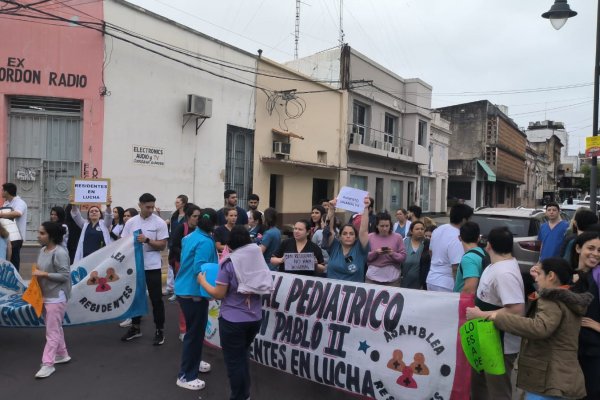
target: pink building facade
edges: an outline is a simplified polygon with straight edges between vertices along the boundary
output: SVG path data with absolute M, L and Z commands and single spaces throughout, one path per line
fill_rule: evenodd
M 30 239 L 40 222 L 48 219 L 51 206 L 66 204 L 69 197 L 71 176 L 102 177 L 102 162 L 104 109 L 103 70 L 105 41 L 98 21 L 103 18 L 103 1 L 79 4 L 76 10 L 51 1 L 39 9 L 44 13 L 23 8 L 20 13 L 56 18 L 56 20 L 22 18 L 4 15 L 0 24 L 0 144 L 0 179 L 4 182 L 14 182 L 18 188 L 18 193 L 29 204 L 28 229 Z M 95 21 L 98 31 L 77 24 Z

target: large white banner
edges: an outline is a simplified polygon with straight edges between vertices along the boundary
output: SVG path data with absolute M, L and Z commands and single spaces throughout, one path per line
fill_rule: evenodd
M 88 324 L 123 319 L 134 316 L 142 315 L 147 312 L 145 280 L 142 247 L 131 238 L 124 238 L 109 245 L 80 260 L 71 267 L 72 290 L 63 324 L 68 325 Z M 44 325 L 43 316 L 38 319 L 32 307 L 21 298 L 27 286 L 12 264 L 6 261 L 0 261 L 0 327 L 36 327 Z
M 447 400 L 468 399 L 468 369 L 461 351 L 457 346 L 461 300 L 459 294 L 431 292 L 300 276 L 274 272 L 274 290 L 272 295 L 263 297 L 263 325 L 251 348 L 251 358 L 258 363 L 284 371 L 293 375 L 373 399 Z M 206 338 L 211 344 L 219 346 L 218 323 L 218 302 L 211 302 Z

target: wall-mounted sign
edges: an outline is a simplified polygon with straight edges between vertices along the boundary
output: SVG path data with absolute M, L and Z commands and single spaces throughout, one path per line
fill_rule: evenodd
M 585 156 L 588 157 L 595 157 L 600 156 L 600 136 L 593 136 L 589 137 L 586 137 L 586 141 Z
M 161 166 L 165 166 L 165 156 L 163 148 L 158 148 L 146 146 L 138 145 L 133 145 L 133 163 L 137 165 Z
M 88 79 L 85 74 L 77 74 L 61 72 L 49 71 L 47 76 L 43 76 L 42 71 L 40 70 L 26 68 L 25 64 L 26 58 L 8 57 L 7 59 L 6 66 L 0 66 L 0 82 L 26 83 L 40 85 L 45 84 L 49 86 L 86 88 Z
M 73 204 L 88 204 L 92 203 L 95 204 L 102 203 L 106 204 L 110 195 L 110 179 L 83 179 L 73 178 L 72 183 L 72 192 Z

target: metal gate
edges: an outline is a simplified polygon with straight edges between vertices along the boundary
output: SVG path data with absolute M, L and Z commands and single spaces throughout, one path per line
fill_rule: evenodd
M 238 206 L 244 208 L 247 206 L 247 199 L 252 190 L 253 168 L 254 146 L 254 131 L 230 125 L 227 125 L 226 153 L 226 170 L 225 189 L 231 189 L 236 190 L 238 198 Z
M 9 153 L 7 169 L 7 180 L 16 184 L 18 188 L 18 194 L 28 204 L 27 241 L 35 240 L 37 229 L 41 222 L 49 219 L 50 209 L 54 206 L 65 206 L 68 202 L 70 191 L 71 177 L 81 175 L 81 143 L 82 137 L 81 114 L 81 101 L 77 100 L 41 98 L 35 97 L 15 97 L 10 99 L 9 118 Z

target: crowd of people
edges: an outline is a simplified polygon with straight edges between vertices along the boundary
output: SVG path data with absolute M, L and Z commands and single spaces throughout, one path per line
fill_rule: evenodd
M 492 321 L 501 332 L 506 374 L 500 376 L 472 371 L 471 399 L 512 399 L 511 371 L 518 362 L 518 386 L 526 392 L 527 399 L 583 398 L 600 399 L 600 271 L 600 227 L 597 216 L 588 209 L 579 209 L 570 224 L 562 220 L 558 203 L 546 204 L 546 222 L 539 228 L 540 261 L 524 274 L 513 254 L 514 238 L 507 227 L 497 226 L 483 237 L 477 224 L 469 221 L 474 209 L 465 204 L 456 204 L 450 210 L 449 223 L 438 226 L 416 206 L 395 210 L 395 221 L 387 211 L 374 212 L 374 199 L 365 197 L 363 212 L 352 215 L 344 225 L 335 199 L 321 201 L 314 205 L 305 218 L 294 221 L 289 239 L 283 236 L 279 212 L 271 207 L 259 212 L 260 198 L 254 194 L 248 197 L 248 210 L 239 207 L 236 191 L 228 190 L 224 192 L 224 207 L 218 210 L 193 205 L 184 194 L 175 199 L 175 212 L 164 221 L 156 211 L 155 197 L 149 193 L 141 194 L 137 208 L 131 208 L 88 206 L 86 219 L 77 206 L 55 207 L 38 231 L 38 240 L 42 246 L 35 275 L 40 279 L 45 304 L 47 340 L 38 377 L 46 377 L 54 372 L 54 365 L 70 361 L 61 326 L 70 292 L 69 265 L 114 241 L 142 230 L 135 240 L 143 245 L 146 284 L 152 308 L 155 329 L 153 345 L 164 344 L 165 309 L 162 297 L 161 252 L 168 248 L 169 271 L 166 291 L 179 305 L 179 336 L 183 344 L 181 363 L 176 383 L 184 389 L 199 390 L 206 386 L 199 374 L 210 371 L 211 365 L 201 359 L 210 298 L 220 299 L 219 333 L 231 389 L 231 399 L 248 399 L 250 392 L 248 351 L 261 325 L 261 296 L 271 290 L 271 271 L 395 287 L 442 292 L 455 292 L 474 297 L 474 306 L 467 309 L 467 318 L 484 318 Z M 4 184 L 3 195 L 9 205 L 3 216 L 14 219 L 24 239 L 18 219 L 26 216 L 13 184 Z M 10 259 L 21 246 L 9 238 L 9 227 L 0 224 L 0 258 Z M 140 315 L 123 323 L 128 329 L 122 340 L 129 341 L 141 337 Z M 535 282 L 535 291 L 530 292 L 524 282 L 528 277 Z M 300 255 L 304 262 L 295 264 Z

